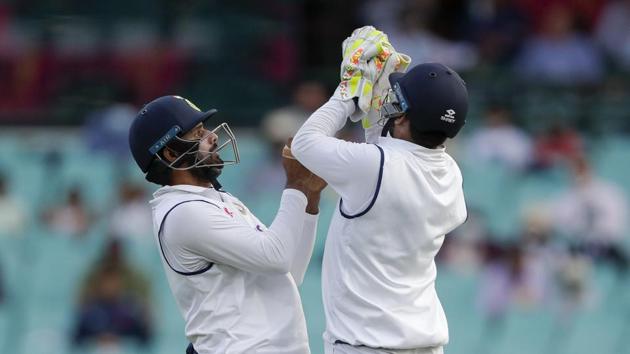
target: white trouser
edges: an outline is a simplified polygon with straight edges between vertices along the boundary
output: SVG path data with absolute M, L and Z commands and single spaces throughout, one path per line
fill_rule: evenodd
M 443 347 L 422 348 L 414 349 L 379 349 L 362 346 L 354 346 L 346 344 L 332 344 L 325 341 L 325 354 L 443 354 Z

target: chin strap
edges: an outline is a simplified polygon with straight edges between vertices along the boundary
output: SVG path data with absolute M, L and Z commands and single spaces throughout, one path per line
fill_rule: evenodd
M 395 121 L 395 118 L 389 118 L 383 127 L 381 134 L 381 137 L 386 137 L 389 132 L 389 135 L 393 137 L 393 129 Z
M 222 185 L 219 182 L 217 178 L 215 178 L 211 180 L 211 183 L 214 189 L 218 191 L 220 191 L 222 189 Z

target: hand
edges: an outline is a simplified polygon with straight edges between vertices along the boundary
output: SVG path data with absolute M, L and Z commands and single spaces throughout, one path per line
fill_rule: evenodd
M 301 191 L 310 198 L 310 196 L 316 194 L 318 195 L 327 185 L 325 181 L 307 169 L 298 161 L 293 156 L 290 149 L 292 138 L 289 138 L 286 145 L 283 149 L 282 154 L 283 159 L 282 163 L 287 177 L 287 182 L 286 187 L 296 189 Z
M 343 60 L 341 66 L 341 81 L 333 97 L 344 101 L 352 98 L 356 99 L 357 110 L 349 117 L 354 123 L 363 119 L 363 125 L 366 129 L 374 125 L 378 119 L 374 119 L 379 113 L 370 115 L 371 111 L 380 109 L 382 90 L 389 87 L 388 77 L 391 72 L 398 71 L 405 71 L 410 62 L 410 58 L 403 54 L 397 53 L 388 40 L 387 35 L 371 26 L 365 26 L 354 31 L 342 44 Z
M 387 42 L 387 35 L 381 31 L 378 30 L 372 26 L 364 26 L 354 30 L 350 36 L 343 41 L 342 46 L 342 55 L 345 62 L 350 57 L 354 58 L 353 63 L 357 64 L 359 60 L 366 62 L 373 57 L 378 54 L 380 44 L 383 39 Z
M 340 71 L 340 84 L 334 96 L 342 100 L 348 100 L 354 98 L 358 98 L 358 106 L 362 109 L 363 113 L 367 113 L 369 106 L 371 99 L 372 86 L 374 82 L 374 75 L 366 72 L 368 68 L 367 62 L 374 57 L 382 53 L 382 47 L 383 43 L 387 42 L 387 35 L 371 26 L 364 26 L 353 31 L 352 35 L 344 40 L 342 47 L 342 61 Z
M 371 105 L 366 117 L 362 118 L 362 126 L 365 131 L 365 141 L 368 143 L 376 143 L 381 134 L 383 127 L 378 124 L 380 118 L 380 112 L 383 102 L 385 93 L 386 95 L 390 88 L 389 76 L 392 72 L 405 72 L 411 62 L 411 58 L 407 55 L 397 52 L 390 43 L 386 43 L 382 45 L 384 50 L 381 55 L 376 56 L 368 62 L 368 66 L 374 71 L 380 73 L 374 82 Z

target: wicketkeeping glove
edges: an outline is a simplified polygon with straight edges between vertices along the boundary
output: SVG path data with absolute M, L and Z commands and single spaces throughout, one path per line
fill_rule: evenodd
M 361 120 L 366 131 L 366 138 L 371 137 L 376 130 L 379 130 L 377 136 L 381 134 L 376 123 L 380 117 L 381 96 L 389 87 L 388 76 L 393 72 L 405 72 L 411 61 L 409 56 L 397 52 L 389 42 L 387 35 L 371 26 L 366 26 L 357 29 L 342 43 L 342 51 L 343 57 L 340 74 L 341 82 L 335 94 L 336 97 L 342 100 L 357 98 L 358 110 L 349 118 L 355 122 Z
M 370 68 L 367 72 L 375 72 L 379 75 L 374 81 L 371 103 L 367 116 L 362 119 L 362 125 L 365 130 L 366 143 L 376 143 L 382 131 L 382 126 L 378 125 L 383 99 L 391 87 L 389 80 L 389 75 L 394 72 L 405 72 L 411 63 L 411 59 L 408 55 L 396 52 L 393 46 L 388 42 L 382 43 L 382 52 L 367 62 Z
M 342 52 L 343 58 L 340 70 L 340 84 L 334 96 L 342 100 L 348 100 L 354 98 L 358 98 L 358 106 L 362 112 L 358 112 L 350 119 L 357 121 L 364 117 L 368 113 L 371 102 L 372 92 L 374 80 L 377 76 L 376 72 L 368 72 L 368 70 L 375 70 L 376 67 L 369 68 L 368 61 L 377 55 L 382 52 L 382 46 L 387 40 L 387 36 L 382 32 L 377 30 L 371 26 L 367 26 L 356 29 L 342 44 Z

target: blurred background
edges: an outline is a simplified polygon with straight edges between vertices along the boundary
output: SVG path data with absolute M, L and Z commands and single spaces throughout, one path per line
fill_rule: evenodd
M 446 354 L 561 353 L 629 354 L 630 314 L 628 203 L 630 188 L 630 0 L 381 0 L 363 1 L 287 0 L 233 1 L 204 0 L 104 1 L 1 0 L 0 9 L 0 352 L 13 354 L 120 353 L 183 353 L 186 345 L 181 318 L 167 285 L 153 236 L 148 201 L 156 187 L 145 181 L 128 154 L 127 130 L 138 108 L 159 95 L 184 95 L 203 109 L 219 108 L 218 120 L 235 127 L 243 163 L 225 169 L 221 180 L 227 190 L 241 199 L 262 220 L 269 223 L 275 214 L 284 182 L 278 148 L 318 106 L 327 100 L 337 84 L 341 42 L 355 28 L 369 23 L 388 33 L 391 43 L 418 63 L 436 61 L 450 65 L 466 79 L 471 97 L 467 125 L 447 149 L 461 165 L 469 213 L 468 222 L 449 236 L 439 256 L 437 288 L 449 321 L 451 339 Z M 307 277 L 301 288 L 313 354 L 322 353 L 323 318 L 320 279 L 324 239 L 336 196 L 329 190 L 322 202 L 318 239 Z M 342 134 L 345 139 L 360 140 L 361 128 L 349 126 Z

